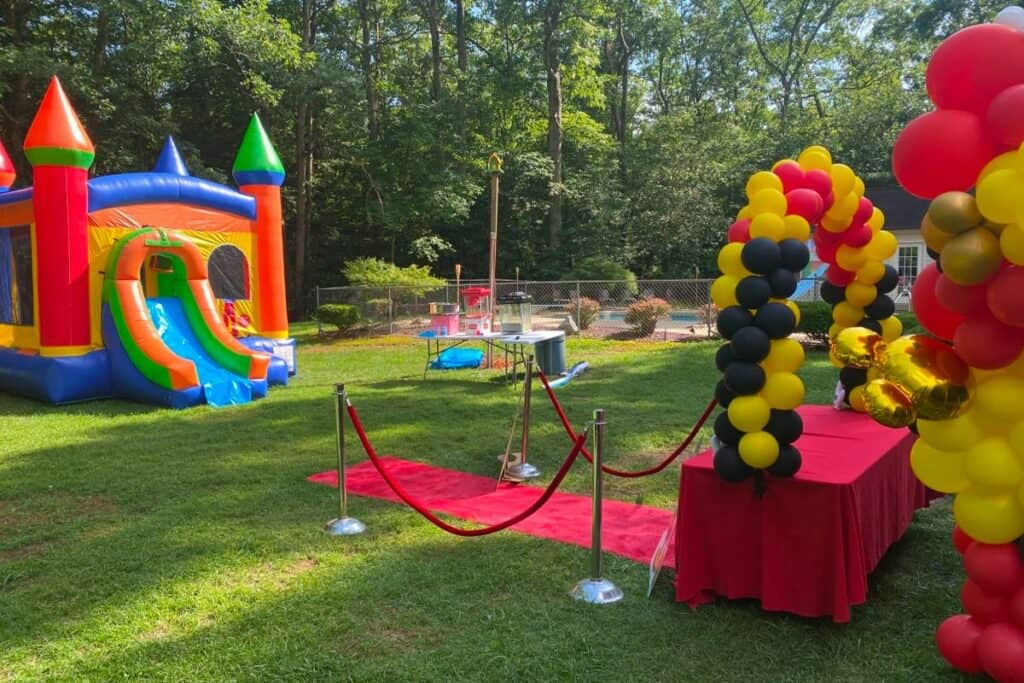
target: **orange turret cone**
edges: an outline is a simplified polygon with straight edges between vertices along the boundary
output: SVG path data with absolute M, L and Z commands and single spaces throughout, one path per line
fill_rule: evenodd
M 16 171 L 5 147 L 0 140 L 0 192 L 5 192 L 10 189 L 16 177 Z

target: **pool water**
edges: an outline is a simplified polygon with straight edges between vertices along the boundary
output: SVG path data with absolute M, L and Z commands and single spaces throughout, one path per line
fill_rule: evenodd
M 667 316 L 671 321 L 690 324 L 696 324 L 701 322 L 697 314 L 690 312 L 672 312 Z M 597 318 L 599 321 L 624 323 L 625 313 L 621 311 L 605 311 L 601 310 L 598 314 Z

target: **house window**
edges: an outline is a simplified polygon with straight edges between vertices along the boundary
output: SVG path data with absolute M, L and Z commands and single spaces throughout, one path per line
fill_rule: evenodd
M 222 245 L 213 250 L 208 260 L 208 272 L 210 284 L 215 297 L 224 300 L 246 300 L 250 298 L 250 287 L 249 266 L 244 253 L 239 248 L 232 245 Z
M 0 324 L 27 325 L 33 325 L 33 311 L 34 303 L 31 237 L 29 225 L 14 228 L 0 229 Z
M 918 274 L 920 269 L 919 257 L 920 251 L 920 247 L 916 245 L 911 246 L 899 246 L 897 254 L 897 267 L 898 273 L 901 279 L 906 282 L 912 282 Z

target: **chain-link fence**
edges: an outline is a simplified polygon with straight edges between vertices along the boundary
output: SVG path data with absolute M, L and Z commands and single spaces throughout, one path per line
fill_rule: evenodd
M 511 292 L 524 292 L 532 297 L 532 328 L 538 330 L 563 328 L 574 325 L 586 328 L 629 328 L 626 318 L 630 306 L 640 299 L 657 298 L 667 302 L 669 313 L 658 320 L 656 332 L 697 336 L 711 336 L 717 313 L 710 299 L 711 279 L 680 280 L 590 281 L 529 281 L 501 280 L 496 283 L 496 300 Z M 430 303 L 460 303 L 460 290 L 470 287 L 488 286 L 486 281 L 464 280 L 457 284 L 453 281 L 433 290 L 403 286 L 375 287 L 355 286 L 320 288 L 315 289 L 315 305 L 317 309 L 323 304 L 348 304 L 358 308 L 363 324 L 386 332 L 416 331 L 430 327 Z M 802 279 L 792 299 L 799 301 L 819 301 L 821 279 Z

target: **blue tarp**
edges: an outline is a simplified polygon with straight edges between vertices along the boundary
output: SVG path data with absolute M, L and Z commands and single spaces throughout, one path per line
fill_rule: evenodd
M 475 368 L 479 367 L 483 360 L 484 356 L 484 352 L 476 349 L 452 348 L 444 351 L 440 354 L 437 359 L 431 362 L 430 367 L 434 369 L 460 369 Z

